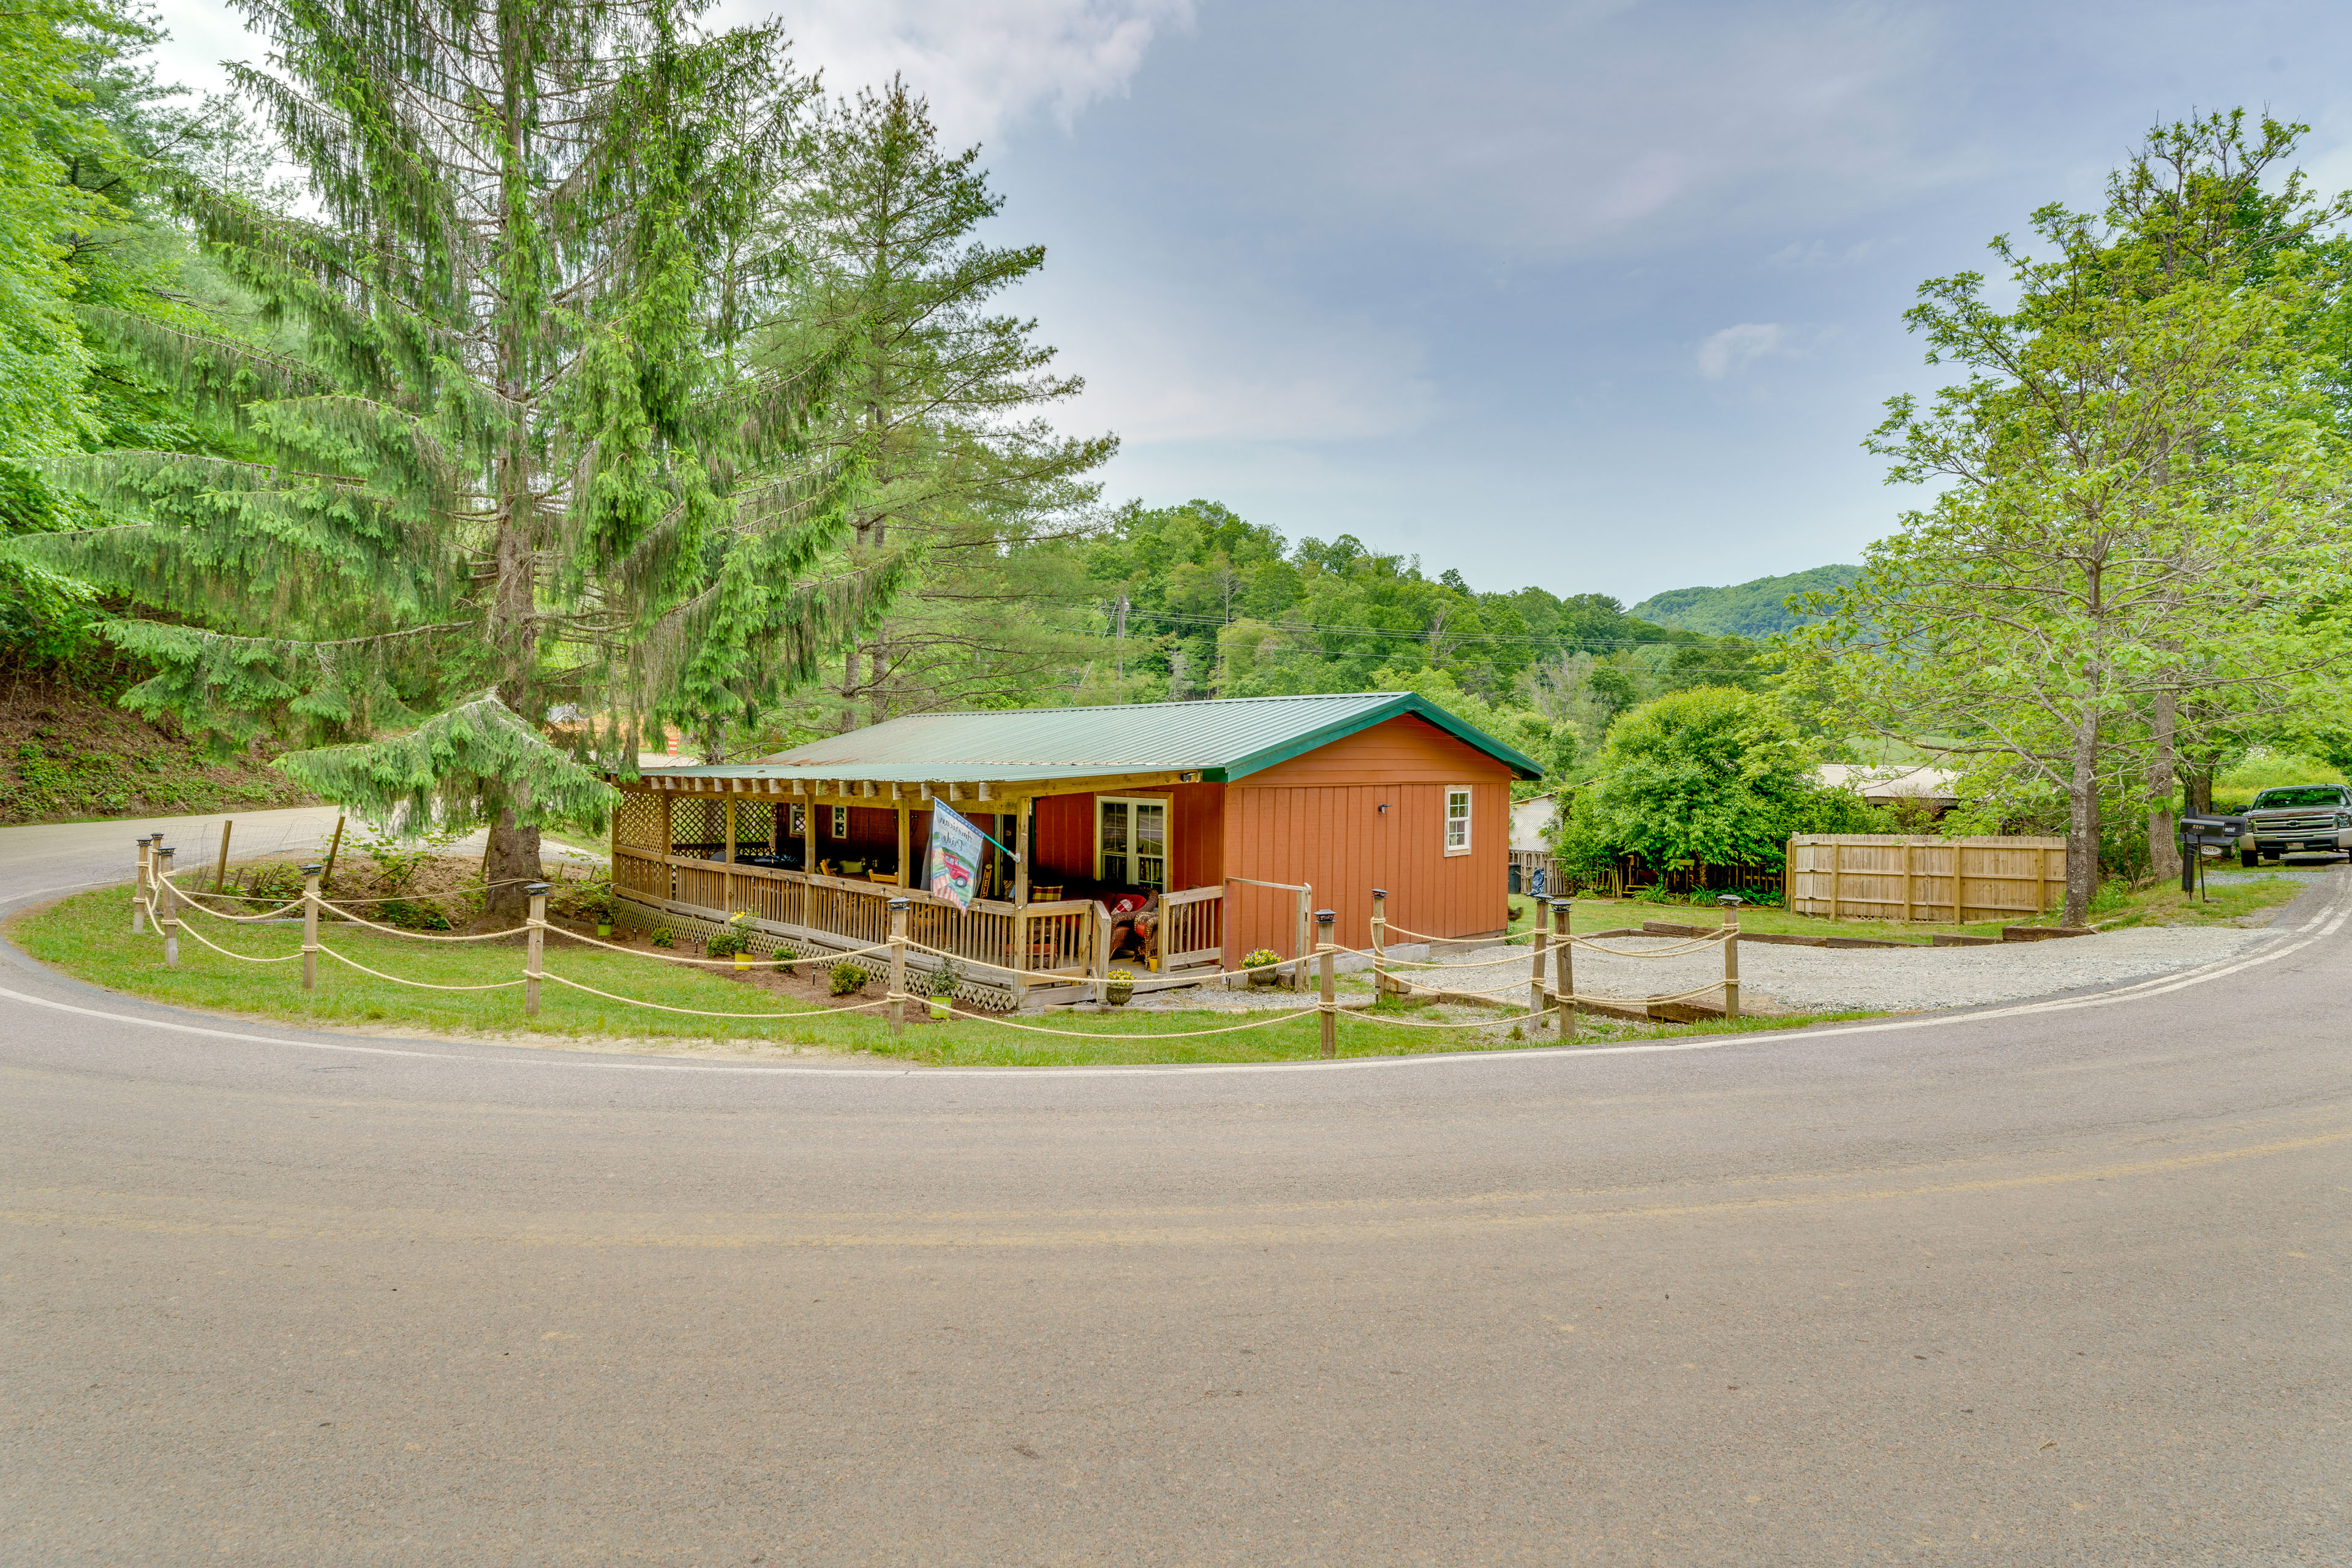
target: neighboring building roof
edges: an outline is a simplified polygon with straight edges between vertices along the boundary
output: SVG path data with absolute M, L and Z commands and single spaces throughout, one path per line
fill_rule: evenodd
M 909 784 L 980 782 L 1030 783 L 1088 776 L 1163 772 L 1198 773 L 1206 782 L 1236 780 L 1401 715 L 1418 717 L 1509 766 L 1525 778 L 1540 777 L 1539 764 L 1413 693 L 1357 693 L 1047 709 L 1003 710 L 914 715 L 811 742 L 751 763 L 661 769 L 664 775 L 840 778 Z
M 1558 814 L 1558 802 L 1549 796 L 1515 802 L 1510 808 L 1510 849 L 1517 850 L 1548 852 L 1549 848 L 1549 835 Z
M 1819 783 L 1829 787 L 1851 786 L 1866 800 L 1909 798 L 1958 801 L 1957 772 L 1933 764 L 1906 767 L 1898 764 L 1866 766 L 1824 763 L 1814 770 Z

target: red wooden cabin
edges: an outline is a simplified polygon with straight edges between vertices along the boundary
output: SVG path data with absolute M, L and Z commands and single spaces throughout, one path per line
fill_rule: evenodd
M 917 939 L 959 954 L 977 992 L 1000 992 L 1005 1005 L 1051 999 L 1100 979 L 1115 958 L 1169 975 L 1228 969 L 1258 947 L 1289 956 L 1303 951 L 1302 909 L 1332 908 L 1342 945 L 1364 945 L 1377 887 L 1394 927 L 1442 940 L 1500 933 L 1506 926 L 1510 784 L 1540 773 L 1532 761 L 1412 694 L 1376 693 L 918 715 L 816 742 L 754 763 L 662 769 L 613 781 L 625 794 L 614 823 L 614 889 L 639 921 L 715 921 L 746 911 L 755 930 L 806 949 L 862 947 L 887 931 L 887 900 L 909 897 Z M 1005 847 L 989 852 L 972 907 L 961 910 L 920 889 L 931 802 L 948 802 Z M 1113 910 L 1149 899 L 1148 941 Z

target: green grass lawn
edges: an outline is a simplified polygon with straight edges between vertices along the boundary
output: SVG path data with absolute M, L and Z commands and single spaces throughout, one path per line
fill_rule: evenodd
M 910 1016 L 903 1036 L 893 1037 L 882 1015 L 833 1012 L 683 965 L 549 939 L 547 971 L 615 994 L 676 1007 L 764 1015 L 757 1018 L 698 1019 L 619 1005 L 546 984 L 538 1017 L 525 1017 L 521 987 L 475 993 L 427 991 L 373 978 L 322 956 L 317 993 L 300 990 L 300 963 L 240 963 L 184 938 L 178 969 L 165 968 L 158 937 L 129 932 L 127 888 L 80 894 L 13 920 L 7 934 L 30 954 L 80 980 L 124 993 L 248 1018 L 357 1029 L 420 1031 L 594 1049 L 772 1057 L 798 1051 L 863 1052 L 936 1065 L 1094 1065 L 1273 1061 L 1312 1058 L 1319 1054 L 1319 1029 L 1314 1013 L 1115 1012 L 1029 1016 L 1015 1020 L 1049 1035 L 964 1019 L 941 1024 Z M 519 979 L 524 960 L 521 937 L 463 944 L 403 939 L 329 922 L 321 942 L 372 969 L 415 981 L 458 986 Z M 1364 1016 L 1339 1020 L 1339 1053 L 1349 1058 L 1509 1048 L 1552 1043 L 1548 1030 L 1509 1040 L 1496 1028 L 1417 1028 L 1397 1018 L 1456 1021 L 1475 1014 L 1385 1003 Z M 236 926 L 194 918 L 208 938 L 240 953 L 268 959 L 299 952 L 299 924 Z M 1654 1026 L 1581 1019 L 1579 1038 L 1593 1044 L 1725 1031 L 1727 1026 Z M 1743 1019 L 1739 1031 L 1786 1028 L 1844 1015 Z M 1262 1020 L 1264 1028 L 1176 1037 Z

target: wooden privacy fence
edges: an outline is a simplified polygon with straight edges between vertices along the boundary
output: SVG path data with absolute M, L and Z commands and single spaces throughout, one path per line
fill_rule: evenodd
M 1791 912 L 1843 919 L 1961 923 L 2010 920 L 2041 914 L 2063 902 L 2065 887 L 2065 840 L 2055 837 L 1916 837 L 1865 835 L 1795 836 L 1789 842 L 1787 867 L 1788 907 Z

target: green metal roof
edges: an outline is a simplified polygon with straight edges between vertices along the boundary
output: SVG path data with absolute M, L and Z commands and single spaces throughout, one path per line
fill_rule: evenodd
M 1356 693 L 1048 709 L 1002 710 L 915 715 L 817 741 L 754 763 L 652 770 L 665 776 L 845 778 L 895 783 L 1032 782 L 1147 772 L 1196 772 L 1211 782 L 1236 780 L 1398 716 L 1415 715 L 1534 779 L 1542 770 L 1532 760 L 1412 693 Z

